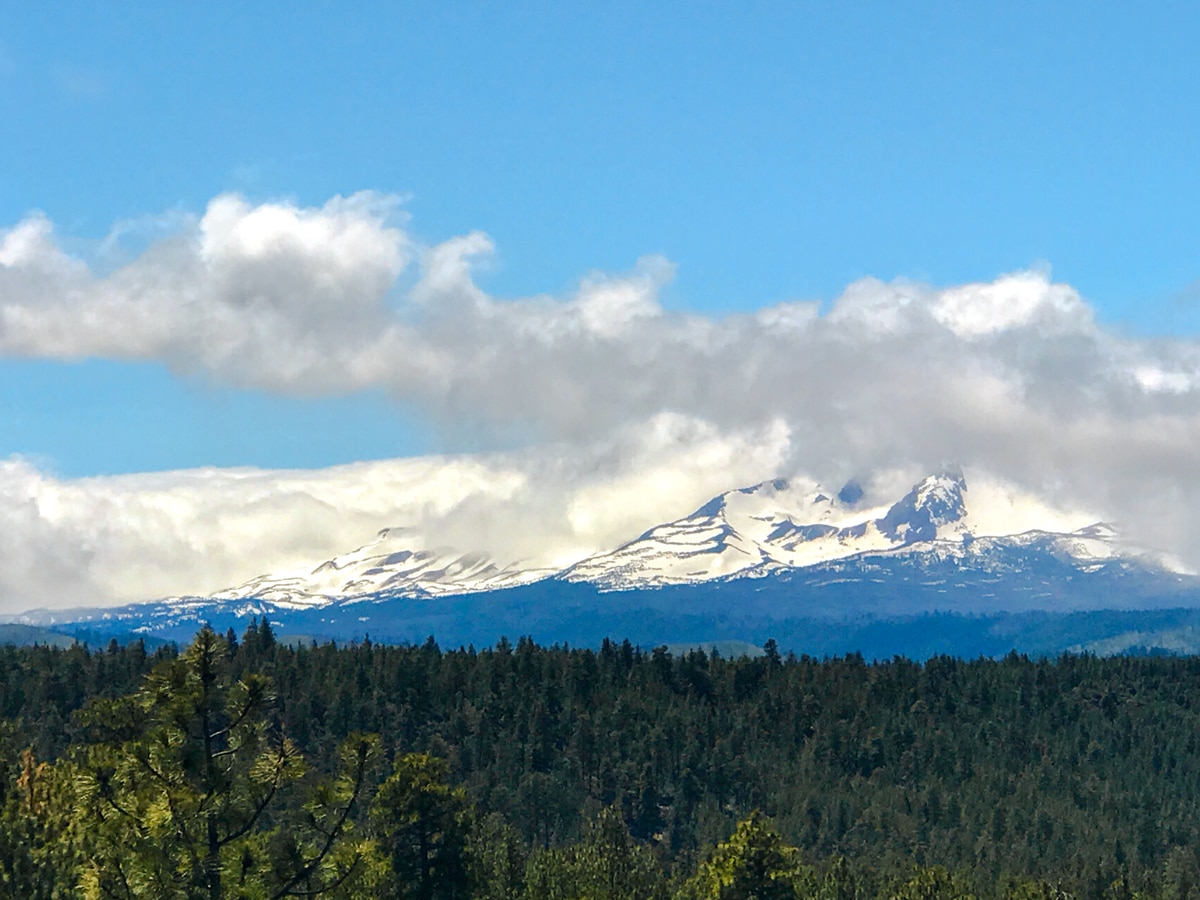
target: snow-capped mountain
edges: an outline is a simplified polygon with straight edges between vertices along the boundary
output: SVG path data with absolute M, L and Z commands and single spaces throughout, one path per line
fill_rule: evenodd
M 569 568 L 561 577 L 614 589 L 694 583 L 716 578 L 755 577 L 792 570 L 845 570 L 869 565 L 873 557 L 907 557 L 915 563 L 950 563 L 980 572 L 1016 570 L 1028 566 L 1031 552 L 1067 561 L 1082 573 L 1096 571 L 1114 558 L 1152 571 L 1183 572 L 1165 557 L 1121 543 L 1113 526 L 1100 522 L 1067 533 L 1035 528 L 1015 534 L 997 534 L 971 513 L 966 482 L 961 472 L 947 471 L 925 478 L 889 508 L 861 508 L 857 489 L 828 494 L 816 486 L 775 481 L 720 495 L 687 517 L 652 528 L 638 538 L 610 552 L 594 556 Z
M 785 568 L 798 568 L 831 560 L 923 542 L 960 538 L 971 531 L 966 521 L 965 484 L 961 473 L 944 473 L 927 478 L 888 509 L 858 509 L 859 492 L 850 487 L 834 494 L 812 484 L 796 485 L 780 479 L 720 495 L 685 518 L 656 527 L 618 549 L 583 560 L 562 574 L 567 580 L 594 582 L 610 589 L 695 582 L 720 577 L 764 575 Z
M 486 554 L 428 546 L 420 534 L 408 529 L 386 529 L 367 545 L 304 570 L 266 575 L 213 595 L 213 601 L 259 600 L 288 610 L 395 597 L 426 599 L 499 590 L 550 579 L 591 585 L 609 591 L 704 583 L 714 580 L 759 577 L 796 570 L 839 570 L 870 565 L 872 557 L 905 556 L 911 565 L 951 563 L 981 572 L 1020 569 L 1030 553 L 1048 554 L 1086 573 L 1117 558 L 1151 570 L 1171 570 L 1159 557 L 1121 545 L 1114 528 L 1099 522 L 1069 533 L 1035 529 L 1016 534 L 995 534 L 973 514 L 963 473 L 949 470 L 925 478 L 891 506 L 864 505 L 861 490 L 853 483 L 834 493 L 810 481 L 775 480 L 720 494 L 689 515 L 654 527 L 620 547 L 588 557 L 560 571 L 498 563 Z
M 1098 521 L 1080 528 L 1078 516 L 1067 518 L 983 484 L 972 495 L 961 472 L 950 470 L 927 477 L 889 505 L 874 504 L 854 482 L 835 492 L 807 480 L 776 480 L 720 494 L 689 515 L 656 526 L 624 544 L 555 570 L 497 561 L 485 554 L 438 547 L 410 529 L 387 529 L 356 550 L 300 570 L 263 576 L 208 597 L 173 598 L 112 609 L 32 612 L 16 619 L 29 624 L 71 624 L 90 633 L 116 629 L 185 638 L 206 620 L 224 629 L 258 614 L 285 625 L 291 633 L 344 637 L 365 634 L 420 641 L 430 634 L 452 641 L 491 643 L 503 634 L 536 634 L 542 639 L 582 643 L 615 633 L 650 641 L 787 635 L 804 647 L 832 621 L 894 620 L 932 614 L 1069 616 L 1091 610 L 1149 611 L 1200 607 L 1200 579 L 1160 554 L 1127 545 L 1111 526 Z M 1084 636 L 1064 633 L 1053 638 L 1078 643 Z M 1007 637 L 993 639 L 1002 652 Z
M 216 600 L 259 598 L 287 609 L 319 606 L 334 601 L 381 595 L 425 598 L 507 588 L 552 576 L 555 572 L 512 564 L 500 566 L 488 554 L 428 547 L 420 534 L 410 529 L 383 529 L 372 541 L 353 551 L 321 563 L 314 568 L 273 575 L 265 575 L 213 595 Z
M 310 568 L 264 575 L 212 595 L 217 601 L 253 598 L 294 609 L 381 596 L 427 598 L 497 590 L 549 578 L 592 583 L 609 590 L 701 582 L 716 578 L 760 575 L 783 568 L 794 568 L 870 551 L 880 551 L 920 541 L 959 536 L 965 529 L 962 475 L 944 474 L 925 479 L 892 508 L 862 509 L 854 486 L 837 493 L 823 491 L 818 484 L 778 479 L 718 495 L 689 516 L 656 527 L 616 549 L 591 556 L 561 571 L 499 563 L 486 554 L 428 545 L 421 534 L 411 529 L 385 529 L 364 546 Z

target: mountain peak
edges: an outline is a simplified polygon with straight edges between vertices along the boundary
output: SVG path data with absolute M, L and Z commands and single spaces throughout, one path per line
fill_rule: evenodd
M 764 493 L 782 493 L 788 491 L 791 486 L 789 481 L 784 478 L 777 478 L 765 481 L 754 485 L 738 489 L 738 493 L 750 495 Z
M 786 478 L 776 478 L 752 485 L 735 489 L 716 495 L 692 513 L 688 518 L 709 518 L 718 516 L 729 509 L 731 502 L 737 504 L 745 501 L 745 497 L 770 503 L 776 497 L 788 494 L 794 486 Z
M 939 527 L 959 523 L 966 515 L 965 495 L 967 488 L 962 471 L 955 469 L 944 469 L 941 473 L 929 476 L 913 487 L 907 495 L 891 507 L 885 517 L 879 521 L 879 530 L 890 538 L 907 544 L 934 540 L 938 537 Z
M 535 569 L 521 563 L 503 564 L 480 552 L 430 546 L 418 530 L 402 527 L 382 530 L 375 541 L 310 570 L 264 576 L 214 596 L 215 601 L 260 600 L 295 609 L 390 596 L 430 598 L 491 591 L 548 579 L 590 583 L 602 590 L 630 590 L 722 580 L 768 577 L 778 573 L 855 571 L 858 565 L 935 565 L 981 566 L 989 572 L 1008 565 L 1011 554 L 1024 561 L 1031 552 L 1050 556 L 1053 566 L 1068 560 L 1077 572 L 1097 571 L 1127 551 L 1117 546 L 1112 528 L 1101 523 L 1070 533 L 1034 530 L 1013 534 L 977 531 L 979 508 L 968 514 L 966 481 L 960 469 L 946 467 L 914 484 L 902 498 L 884 511 L 853 480 L 836 493 L 807 478 L 775 479 L 721 493 L 688 516 L 659 524 L 612 550 L 603 550 L 560 569 Z M 1142 553 L 1154 570 L 1184 571 Z M 989 497 L 986 481 L 976 503 L 986 511 Z

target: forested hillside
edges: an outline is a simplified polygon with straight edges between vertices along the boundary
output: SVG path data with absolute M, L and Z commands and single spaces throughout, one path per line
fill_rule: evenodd
M 924 663 L 782 657 L 770 643 L 762 657 L 729 659 L 696 651 L 679 656 L 607 642 L 598 651 L 539 647 L 525 640 L 481 651 L 373 645 L 284 646 L 257 623 L 240 636 L 203 633 L 186 653 L 141 648 L 0 648 L 0 746 L 5 764 L 0 870 L 6 896 L 233 897 L 311 896 L 416 897 L 885 897 L 1200 896 L 1200 660 L 1189 658 L 934 659 Z

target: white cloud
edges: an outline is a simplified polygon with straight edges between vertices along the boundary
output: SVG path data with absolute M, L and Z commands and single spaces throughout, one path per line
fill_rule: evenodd
M 410 235 L 391 198 L 362 193 L 310 209 L 286 201 L 255 205 L 236 195 L 223 195 L 118 266 L 105 272 L 63 252 L 47 219 L 35 214 L 0 235 L 0 356 L 147 359 L 218 383 L 307 396 L 379 387 L 449 426 L 527 435 L 539 469 L 508 459 L 520 477 L 551 485 L 495 503 L 464 499 L 436 521 L 448 536 L 503 546 L 513 517 L 542 523 L 533 532 L 563 537 L 556 552 L 568 553 L 643 520 L 686 485 L 726 487 L 766 468 L 807 473 L 828 484 L 874 472 L 930 470 L 951 459 L 1032 492 L 1057 508 L 1087 509 L 1120 522 L 1134 538 L 1200 562 L 1200 341 L 1134 338 L 1103 328 L 1078 292 L 1041 271 L 1012 273 L 989 282 L 946 287 L 865 279 L 849 286 L 824 315 L 815 303 L 787 303 L 721 319 L 667 311 L 658 298 L 673 269 L 660 257 L 646 257 L 628 273 L 588 275 L 567 297 L 492 298 L 472 277 L 494 250 L 490 237 L 476 232 L 427 247 Z M 219 489 L 235 476 L 207 474 L 176 521 L 165 510 L 135 504 L 129 521 L 168 517 L 165 541 L 187 521 L 240 523 L 229 532 L 249 537 L 276 521 L 281 536 L 270 560 L 338 552 L 394 520 L 395 508 L 363 513 L 340 493 L 268 491 L 244 512 Z M 5 526 L 39 541 L 59 527 L 37 510 L 59 493 L 100 523 L 104 483 L 55 483 L 21 470 Z M 80 585 L 102 585 L 101 596 L 129 596 L 133 588 L 107 570 L 111 545 L 71 530 L 78 543 L 47 556 L 45 571 L 84 571 Z M 188 576 L 188 584 L 226 584 L 246 566 L 217 539 L 204 578 Z M 339 522 L 312 538 L 290 534 L 285 518 L 301 512 Z M 670 446 L 677 429 L 690 456 L 656 456 L 646 447 Z M 206 530 L 201 528 L 171 545 L 187 559 Z M 602 464 L 604 447 L 617 459 L 603 478 L 578 466 Z M 292 476 L 260 475 L 263 484 L 292 484 Z M 34 508 L 21 485 L 40 485 Z M 139 585 L 167 584 L 146 573 Z
M 588 333 L 604 339 L 618 339 L 643 320 L 659 317 L 663 313 L 656 300 L 657 291 L 672 279 L 675 268 L 662 257 L 652 256 L 641 259 L 635 272 L 629 277 L 616 279 L 599 276 L 586 278 L 571 305 Z
M 37 214 L 0 236 L 0 355 L 69 358 L 93 356 L 158 360 L 179 371 L 201 373 L 227 383 L 305 392 L 352 390 L 370 383 L 374 376 L 372 359 L 382 352 L 395 319 L 385 300 L 411 254 L 405 234 L 385 221 L 395 205 L 387 198 L 363 194 L 333 200 L 317 211 L 282 203 L 252 207 L 232 195 L 216 198 L 200 220 L 188 220 L 178 233 L 153 243 L 134 260 L 103 277 L 93 274 L 83 262 L 65 255 L 55 244 L 49 222 Z
M 71 259 L 54 245 L 52 223 L 41 212 L 34 212 L 13 229 L 3 232 L 0 238 L 0 266 L 12 270 L 40 271 L 52 275 L 59 274 L 63 276 L 85 272 L 82 263 Z
M 1065 285 L 1052 284 L 1040 273 L 1025 272 L 987 285 L 971 285 L 942 291 L 930 307 L 934 319 L 962 338 L 976 339 L 1008 330 L 1036 324 L 1043 328 L 1065 332 L 1090 330 L 1092 319 L 1090 311 L 1075 291 Z
M 355 464 L 314 471 L 211 469 L 71 480 L 54 479 L 17 457 L 0 463 L 0 612 L 15 612 L 35 606 L 67 607 L 216 591 L 264 573 L 313 565 L 363 543 L 382 527 L 414 527 L 434 542 L 486 550 L 507 561 L 522 559 L 538 565 L 561 565 L 628 538 L 659 521 L 683 514 L 726 486 L 727 480 L 757 481 L 776 473 L 787 452 L 787 435 L 781 426 L 725 435 L 709 424 L 668 414 L 621 430 L 609 439 L 571 448 L 552 445 L 512 454 L 422 458 Z

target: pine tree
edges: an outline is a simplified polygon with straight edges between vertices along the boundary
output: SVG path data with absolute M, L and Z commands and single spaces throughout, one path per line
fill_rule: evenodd
M 268 813 L 305 773 L 305 762 L 292 742 L 269 725 L 273 691 L 267 678 L 252 675 L 232 684 L 225 671 L 229 648 L 211 629 L 204 628 L 181 658 L 157 667 L 132 699 L 93 706 L 87 720 L 109 740 L 90 746 L 76 781 L 77 826 L 90 858 L 81 885 L 84 897 L 150 898 L 175 897 L 199 900 L 222 900 L 227 897 L 268 898 L 330 894 L 367 872 L 362 848 L 350 833 L 349 815 L 363 789 L 376 744 L 372 738 L 352 737 L 343 748 L 343 773 L 312 796 L 302 820 L 268 828 Z
M 372 826 L 382 851 L 391 862 L 391 874 L 378 896 L 409 900 L 465 900 L 469 895 L 470 880 L 467 853 L 467 841 L 472 811 L 464 790 L 448 785 L 449 767 L 444 760 L 425 754 L 406 754 L 397 758 L 393 772 L 377 791 L 371 807 Z
M 79 848 L 72 838 L 72 798 L 69 767 L 38 762 L 29 748 L 19 755 L 16 776 L 0 807 L 0 898 L 16 900 L 56 900 L 72 896 L 75 867 L 82 861 Z
M 756 811 L 748 818 L 739 823 L 733 835 L 715 848 L 693 877 L 684 886 L 677 900 L 795 900 L 812 896 L 816 893 L 817 885 L 813 872 L 799 861 L 799 850 L 786 844 L 764 816 Z
M 525 897 L 529 900 L 657 900 L 667 897 L 665 878 L 651 851 L 632 837 L 616 809 L 609 807 L 587 826 L 582 842 L 568 848 L 541 851 L 532 858 L 527 872 Z
M 471 829 L 467 851 L 473 900 L 517 900 L 521 897 L 528 851 L 515 829 L 498 814 L 493 813 L 476 821 Z

